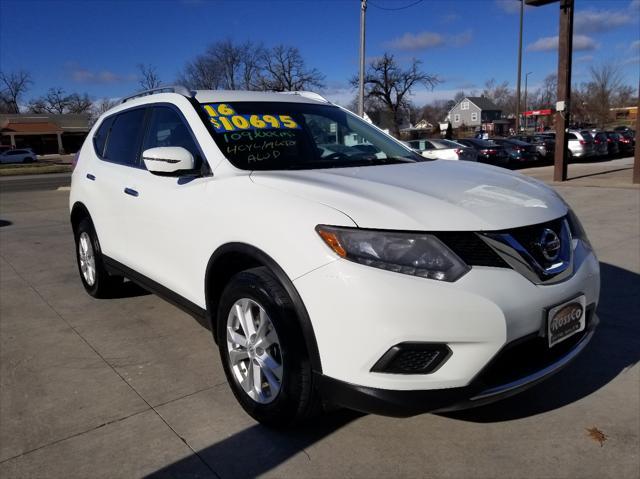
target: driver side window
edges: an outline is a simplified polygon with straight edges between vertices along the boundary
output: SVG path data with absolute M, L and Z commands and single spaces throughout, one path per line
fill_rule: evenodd
M 162 106 L 153 107 L 146 136 L 143 145 L 142 151 L 150 148 L 171 146 L 184 148 L 192 154 L 195 160 L 196 168 L 200 168 L 202 164 L 202 159 L 198 148 L 192 136 L 190 131 L 181 117 L 174 109 Z

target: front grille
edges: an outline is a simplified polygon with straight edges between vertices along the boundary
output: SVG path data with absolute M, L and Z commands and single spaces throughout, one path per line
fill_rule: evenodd
M 591 327 L 596 306 L 592 304 L 586 308 L 586 325 L 583 331 L 549 348 L 547 336 L 543 337 L 536 333 L 514 341 L 506 345 L 481 372 L 478 377 L 484 388 L 491 388 L 507 384 L 532 374 L 553 364 L 563 357 L 581 341 Z
M 484 266 L 505 268 L 509 268 L 508 264 L 492 249 L 473 232 L 443 232 L 435 234 L 438 238 L 469 266 Z
M 540 224 L 517 228 L 509 230 L 508 233 L 517 240 L 538 263 L 545 268 L 551 267 L 551 263 L 545 259 L 538 244 L 544 230 L 549 229 L 553 231 L 559 236 L 562 229 L 562 223 L 565 218 L 558 218 L 558 219 L 548 222 Z

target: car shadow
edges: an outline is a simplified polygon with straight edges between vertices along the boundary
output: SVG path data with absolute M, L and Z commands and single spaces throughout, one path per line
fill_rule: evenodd
M 520 394 L 493 404 L 473 409 L 441 414 L 444 416 L 463 421 L 485 423 L 508 421 L 532 416 L 556 409 L 579 400 L 599 390 L 640 360 L 640 279 L 640 275 L 607 263 L 601 263 L 601 297 L 597 312 L 600 322 L 591 343 L 575 361 L 561 372 L 538 385 Z
M 640 360 L 640 292 L 640 275 L 608 263 L 601 263 L 601 296 L 598 311 L 600 323 L 591 343 L 587 348 L 572 364 L 552 378 L 518 395 L 490 405 L 462 411 L 438 414 L 456 420 L 480 423 L 504 422 L 532 416 L 556 409 L 572 403 L 590 395 L 602 388 Z M 300 453 L 306 453 L 305 449 L 327 437 L 361 417 L 362 413 L 337 408 L 301 428 L 276 430 L 257 424 L 240 431 L 218 442 L 152 473 L 146 477 L 256 477 L 266 473 Z
M 363 414 L 342 409 L 327 413 L 302 427 L 291 429 L 276 430 L 257 424 L 240 431 L 218 442 L 152 473 L 145 477 L 151 478 L 170 477 L 223 477 L 259 477 L 300 453 L 306 454 L 305 449 L 361 417 Z
M 153 294 L 147 290 L 136 283 L 127 279 L 117 291 L 118 292 L 114 295 L 118 298 L 129 298 L 149 295 Z

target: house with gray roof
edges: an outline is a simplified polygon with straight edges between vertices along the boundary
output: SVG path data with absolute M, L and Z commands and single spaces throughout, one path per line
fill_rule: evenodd
M 447 118 L 451 123 L 453 128 L 460 128 L 461 126 L 470 127 L 480 127 L 490 123 L 501 118 L 502 112 L 491 100 L 483 96 L 478 97 L 466 97 L 460 100 L 449 112 Z

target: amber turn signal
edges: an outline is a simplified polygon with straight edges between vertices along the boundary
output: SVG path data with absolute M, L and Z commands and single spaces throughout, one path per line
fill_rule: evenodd
M 318 233 L 328 246 L 337 254 L 342 258 L 346 258 L 347 253 L 341 244 L 338 237 L 335 232 L 324 229 L 321 227 L 317 227 L 316 229 Z

